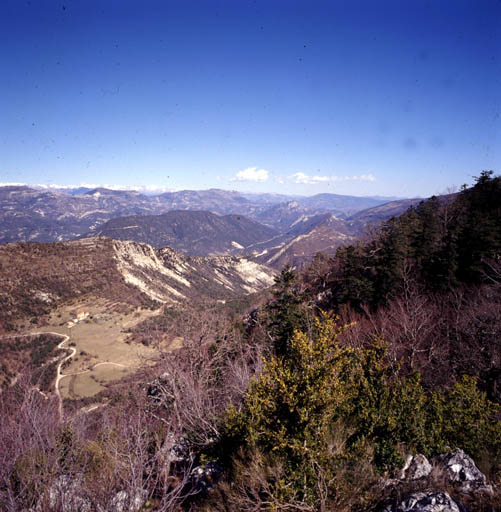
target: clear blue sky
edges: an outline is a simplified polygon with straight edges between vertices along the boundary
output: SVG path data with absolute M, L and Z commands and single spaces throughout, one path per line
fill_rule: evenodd
M 483 169 L 501 170 L 501 4 L 500 0 L 289 1 L 89 0 L 2 0 L 0 10 L 0 181 L 34 184 L 144 186 L 199 189 L 213 187 L 239 190 L 310 194 L 321 192 L 362 195 L 426 196 L 471 181 Z

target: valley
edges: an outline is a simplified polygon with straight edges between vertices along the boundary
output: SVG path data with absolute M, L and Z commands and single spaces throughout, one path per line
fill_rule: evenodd
M 58 369 L 57 389 L 63 399 L 85 400 L 106 389 L 107 384 L 135 372 L 138 368 L 154 364 L 160 352 L 178 347 L 181 339 L 177 336 L 156 338 L 155 346 L 137 342 L 131 334 L 137 325 L 163 312 L 165 308 L 180 307 L 193 301 L 222 302 L 230 298 L 260 291 L 273 283 L 274 272 L 266 267 L 239 257 L 190 258 L 168 248 L 157 250 L 148 245 L 100 238 L 92 238 L 69 242 L 60 242 L 52 244 L 8 244 L 0 247 L 0 280 L 2 284 L 0 299 L 6 306 L 0 315 L 0 339 L 32 335 L 49 334 L 70 337 L 63 350 L 75 351 L 74 356 L 66 358 L 60 376 Z M 60 352 L 38 362 L 39 368 L 46 367 L 48 372 L 55 372 L 55 362 L 63 357 Z M 16 354 L 4 353 L 3 361 L 10 368 L 16 368 L 8 360 Z
M 107 383 L 119 379 L 145 365 L 151 364 L 157 353 L 157 349 L 128 341 L 127 331 L 145 319 L 157 314 L 157 311 L 137 309 L 125 314 L 111 313 L 108 302 L 96 300 L 91 303 L 79 301 L 70 305 L 64 305 L 52 313 L 48 320 L 48 325 L 41 327 L 38 332 L 57 333 L 68 338 L 63 350 L 71 350 L 75 352 L 63 367 L 60 377 L 55 384 L 63 400 L 67 398 L 74 400 L 90 397 L 104 390 Z M 89 317 L 74 324 L 70 329 L 67 324 L 72 318 L 75 310 L 89 312 Z
M 63 348 L 75 353 L 71 356 L 52 355 L 46 362 L 54 372 L 56 360 L 64 359 L 63 369 L 58 367 L 57 389 L 62 398 L 85 403 L 106 390 L 109 384 L 155 362 L 159 352 L 180 346 L 182 338 L 165 329 L 154 336 L 140 334 L 138 343 L 133 333 L 137 326 L 159 324 L 155 317 L 164 318 L 166 308 L 182 308 L 191 303 L 215 304 L 270 288 L 277 272 L 287 264 L 300 268 L 312 261 L 318 251 L 333 257 L 337 248 L 353 241 L 371 221 L 379 221 L 418 201 L 406 200 L 385 204 L 384 200 L 322 194 L 317 199 L 271 195 L 246 195 L 218 190 L 177 192 L 153 196 L 103 189 L 82 189 L 73 193 L 30 189 L 26 187 L 0 187 L 0 212 L 4 241 L 21 238 L 25 241 L 0 245 L 0 328 L 6 334 L 53 333 L 70 338 Z M 49 241 L 68 237 L 78 239 L 65 242 Z M 25 242 L 40 239 L 48 243 Z
M 245 194 L 217 189 L 171 192 L 150 196 L 131 191 L 119 191 L 102 188 L 61 191 L 8 186 L 0 188 L 0 243 L 17 242 L 50 242 L 102 236 L 123 240 L 148 243 L 156 248 L 169 246 L 190 256 L 227 255 L 254 256 L 264 251 L 277 252 L 296 238 L 307 234 L 312 243 L 312 249 L 305 254 L 301 249 L 295 256 L 290 246 L 284 250 L 291 256 L 289 263 L 303 265 L 314 257 L 315 246 L 327 248 L 325 241 L 329 238 L 333 248 L 347 242 L 347 237 L 358 237 L 369 226 L 403 212 L 407 207 L 420 203 L 420 199 L 389 201 L 384 198 L 377 198 L 321 194 L 310 197 L 294 197 L 272 194 Z M 314 228 L 322 226 L 321 241 L 316 242 Z M 283 256 L 271 265 L 278 270 L 285 260 Z
M 36 337 L 44 334 L 62 339 L 51 359 L 38 361 L 38 371 L 45 366 L 48 373 L 55 372 L 52 376 L 48 375 L 48 381 L 54 383 L 45 390 L 50 394 L 55 393 L 61 403 L 61 415 L 63 410 L 62 404 L 65 399 L 80 400 L 93 396 L 106 389 L 108 384 L 154 362 L 160 348 L 164 350 L 177 347 L 180 342 L 176 339 L 167 339 L 153 347 L 131 341 L 130 332 L 137 324 L 159 313 L 159 309 L 155 310 L 138 308 L 125 313 L 114 310 L 115 305 L 96 296 L 92 301 L 86 300 L 77 300 L 62 304 L 46 317 L 43 325 L 27 332 L 1 336 L 0 340 L 7 339 L 12 342 L 21 337 Z M 87 314 L 85 319 L 77 320 L 78 312 Z M 3 358 L 4 364 L 8 354 L 4 352 Z
M 5 0 L 1 2 L 0 157 L 0 512 L 501 512 L 501 86 L 501 0 L 265 1 Z
M 366 510 L 364 498 L 353 492 L 353 478 L 364 483 L 371 509 L 386 501 L 388 492 L 420 488 L 421 483 L 387 476 L 410 471 L 406 461 L 431 461 L 437 468 L 450 458 L 475 472 L 475 488 L 461 487 L 445 473 L 425 477 L 441 497 L 445 486 L 450 503 L 495 504 L 501 496 L 495 483 L 499 474 L 499 343 L 501 300 L 499 281 L 499 179 L 485 173 L 474 188 L 444 197 L 390 202 L 351 214 L 311 211 L 294 201 L 274 206 L 262 218 L 269 226 L 237 214 L 217 214 L 201 210 L 175 210 L 159 215 L 131 215 L 105 221 L 93 235 L 60 242 L 14 242 L 0 245 L 0 344 L 2 351 L 0 406 L 4 439 L 13 439 L 16 453 L 7 485 L 17 491 L 17 480 L 32 483 L 51 456 L 59 476 L 42 495 L 28 490 L 20 499 L 37 506 L 60 486 L 63 500 L 79 499 L 71 512 L 94 499 L 105 507 L 133 485 L 121 475 L 141 475 L 140 506 L 172 512 L 189 503 L 195 512 L 230 499 L 236 511 L 251 492 L 256 503 L 263 499 L 255 493 L 276 483 L 256 449 L 280 464 L 272 470 L 295 492 L 290 496 L 273 495 L 273 503 L 285 503 L 290 510 L 321 510 L 304 507 L 306 495 L 317 499 L 317 483 L 329 475 L 328 503 L 335 504 L 341 495 L 353 510 Z M 110 473 L 111 490 L 102 482 L 101 471 Z M 64 480 L 68 474 L 78 475 L 75 486 Z M 23 435 L 31 436 L 29 451 L 25 449 Z

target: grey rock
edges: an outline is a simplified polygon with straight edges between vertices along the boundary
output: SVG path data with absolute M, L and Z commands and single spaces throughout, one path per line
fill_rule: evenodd
M 148 384 L 147 395 L 150 400 L 159 404 L 165 402 L 169 403 L 174 401 L 174 396 L 171 389 L 169 382 L 170 376 L 169 372 L 164 372 L 154 380 Z
M 100 505 L 94 506 L 89 499 L 84 496 L 83 491 L 83 485 L 79 482 L 65 475 L 57 478 L 51 486 L 49 490 L 47 503 L 40 502 L 33 512 L 45 512 L 45 510 L 56 510 L 64 512 L 139 512 L 147 499 L 148 495 L 145 490 L 137 490 L 132 496 L 128 491 L 122 490 L 115 494 L 108 505 L 104 508 Z
M 492 487 L 487 483 L 487 479 L 483 473 L 478 469 L 474 462 L 463 450 L 459 449 L 454 452 L 438 456 L 434 460 L 438 467 L 441 467 L 449 479 L 454 483 L 459 485 L 462 492 L 484 492 L 493 493 Z
M 223 471 L 223 469 L 215 462 L 212 461 L 205 465 L 196 467 L 190 472 L 189 484 L 194 491 L 203 495 L 209 492 L 217 482 Z
M 404 466 L 400 472 L 398 478 L 401 480 L 408 480 L 406 481 L 417 480 L 426 477 L 430 474 L 432 470 L 432 466 L 428 460 L 424 455 L 420 454 L 413 455 L 409 455 L 407 458 Z
M 190 466 L 194 458 L 189 441 L 185 437 L 168 434 L 164 447 L 167 455 L 166 462 L 176 464 L 180 466 Z
M 91 502 L 82 495 L 82 491 L 79 482 L 67 476 L 63 475 L 56 479 L 50 487 L 48 494 L 48 505 L 51 510 L 61 510 L 61 512 L 91 512 L 92 508 Z M 37 511 L 44 511 L 46 504 L 39 503 L 37 506 Z
M 448 493 L 444 492 L 420 492 L 409 495 L 397 505 L 391 505 L 385 508 L 383 512 L 465 512 L 465 508 L 450 497 Z

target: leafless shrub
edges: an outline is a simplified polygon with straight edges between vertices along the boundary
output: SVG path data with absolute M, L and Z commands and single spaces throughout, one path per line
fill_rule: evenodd
M 222 413 L 230 402 L 234 403 L 240 401 L 248 386 L 249 381 L 262 364 L 261 351 L 258 345 L 244 343 L 239 332 L 234 329 L 216 333 L 207 329 L 196 336 L 185 338 L 182 350 L 164 354 L 158 368 L 162 375 L 159 384 L 163 413 L 176 428 L 188 434 L 195 446 L 201 447 L 209 445 L 219 436 L 219 422 Z
M 0 395 L 0 508 L 10 511 L 18 510 L 18 504 L 22 503 L 29 507 L 35 504 L 38 496 L 42 494 L 52 479 L 53 469 L 58 463 L 55 454 L 56 446 L 54 433 L 58 428 L 59 417 L 57 400 L 44 397 L 30 382 L 30 376 L 25 374 L 20 378 L 15 386 Z
M 171 467 L 165 452 L 166 440 L 180 435 L 171 425 L 151 415 L 144 398 L 143 389 L 139 388 L 121 400 L 116 400 L 113 407 L 103 407 L 90 414 L 76 413 L 63 424 L 57 413 L 57 400 L 44 397 L 34 386 L 21 384 L 30 380 L 23 378 L 18 385 L 0 395 L 0 509 L 13 512 L 24 509 L 61 511 L 76 510 L 139 510 L 148 499 L 155 502 L 155 509 L 164 512 L 176 510 L 181 502 L 191 493 L 188 482 L 193 460 L 186 460 L 181 467 Z
M 342 323 L 352 323 L 352 327 L 343 333 L 342 342 L 352 346 L 358 346 L 372 342 L 374 335 L 384 338 L 388 347 L 388 359 L 396 365 L 400 365 L 403 371 L 420 371 L 425 387 L 448 386 L 453 385 L 457 377 L 466 374 L 478 376 L 480 385 L 488 392 L 490 398 L 499 402 L 501 398 L 501 346 L 498 341 L 501 335 L 501 284 L 492 284 L 474 288 L 455 288 L 447 293 L 433 294 L 421 290 L 408 280 L 402 295 L 389 299 L 387 305 L 374 311 L 365 307 L 362 314 L 346 306 L 341 311 Z

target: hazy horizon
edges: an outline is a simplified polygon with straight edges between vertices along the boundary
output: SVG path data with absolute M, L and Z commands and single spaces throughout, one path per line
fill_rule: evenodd
M 472 182 L 485 169 L 500 170 L 501 42 L 501 4 L 495 0 L 427 2 L 370 1 L 264 2 L 196 1 L 189 3 L 151 0 L 147 5 L 129 0 L 96 2 L 42 0 L 35 2 L 4 1 L 0 30 L 2 67 L 0 135 L 0 182 L 68 186 L 80 183 L 110 184 L 114 187 L 171 190 L 219 188 L 247 193 L 277 193 L 309 196 L 324 192 L 361 196 L 426 197 Z
M 197 192 L 213 190 L 219 190 L 227 192 L 234 192 L 243 195 L 268 195 L 283 196 L 292 198 L 297 197 L 309 197 L 321 194 L 337 194 L 334 192 L 317 192 L 309 194 L 287 194 L 278 192 L 274 192 L 242 190 L 227 188 L 212 187 L 208 188 L 189 188 L 177 189 L 165 188 L 154 186 L 126 186 L 103 184 L 93 184 L 83 183 L 78 185 L 38 184 L 32 184 L 20 182 L 0 182 L 0 187 L 26 187 L 35 189 L 64 192 L 67 191 L 73 191 L 79 189 L 86 189 L 90 190 L 97 189 L 105 189 L 113 191 L 134 192 L 138 192 L 144 195 L 153 196 L 162 194 L 168 192 L 174 192 L 193 191 Z M 403 196 L 379 195 L 363 195 L 357 196 L 357 194 L 338 194 L 341 195 L 359 197 L 376 198 L 393 200 L 400 199 L 408 199 Z M 444 194 L 450 192 L 445 190 Z M 419 198 L 422 196 L 413 196 Z

